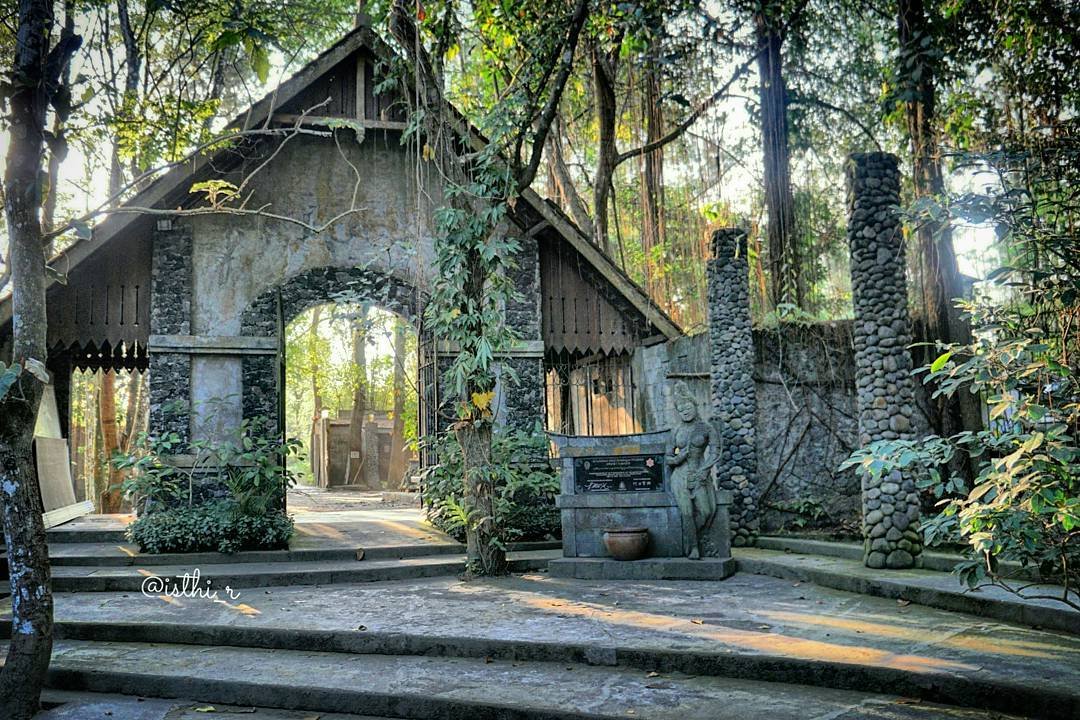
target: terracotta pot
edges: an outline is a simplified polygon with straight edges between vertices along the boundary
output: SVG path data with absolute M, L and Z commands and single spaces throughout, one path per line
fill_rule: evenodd
M 617 560 L 628 561 L 642 559 L 646 554 L 650 539 L 648 529 L 643 527 L 633 527 L 629 528 L 605 528 L 603 535 L 604 544 L 611 557 Z

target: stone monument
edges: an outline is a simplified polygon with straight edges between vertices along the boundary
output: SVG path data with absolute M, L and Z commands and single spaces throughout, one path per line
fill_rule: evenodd
M 719 454 L 719 435 L 708 420 L 701 418 L 684 382 L 674 386 L 673 400 L 679 419 L 673 430 L 617 436 L 571 436 L 551 434 L 561 471 L 561 493 L 556 502 L 561 512 L 564 557 L 550 562 L 549 569 L 552 576 L 596 579 L 724 579 L 736 570 L 730 551 L 730 526 L 727 515 L 732 493 L 717 489 L 714 470 Z M 643 559 L 617 560 L 609 553 L 604 541 L 605 531 L 617 534 L 647 529 L 649 542 Z

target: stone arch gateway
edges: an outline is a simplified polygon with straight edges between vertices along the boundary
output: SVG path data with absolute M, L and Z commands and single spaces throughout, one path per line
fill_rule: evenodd
M 419 323 L 434 282 L 433 210 L 441 203 L 441 186 L 404 136 L 406 125 L 400 98 L 374 94 L 374 71 L 390 51 L 368 27 L 358 27 L 235 119 L 230 127 L 263 133 L 250 141 L 189 158 L 145 187 L 126 204 L 151 211 L 114 213 L 54 259 L 53 266 L 67 270 L 66 284 L 53 282 L 48 290 L 49 358 L 64 433 L 69 405 L 69 379 L 73 367 L 149 369 L 150 433 L 176 432 L 183 441 L 196 440 L 251 416 L 276 414 L 280 324 L 306 307 L 351 292 Z M 505 308 L 505 318 L 520 340 L 497 358 L 519 376 L 519 386 L 499 395 L 497 414 L 522 428 L 544 419 L 546 357 L 572 347 L 582 352 L 627 351 L 681 337 L 681 330 L 558 209 L 528 188 L 509 216 L 505 231 L 519 241 L 513 280 L 518 294 Z M 191 211 L 206 205 L 194 188 L 209 179 L 245 184 L 250 207 L 270 208 L 276 217 Z M 431 401 L 439 373 L 455 350 L 436 338 L 426 338 L 422 351 L 421 397 Z M 11 298 L 0 298 L 0 355 L 11 333 Z M 221 399 L 212 422 L 190 411 L 209 399 Z M 483 142 L 472 128 L 464 128 L 470 143 Z M 311 229 L 330 222 L 321 233 Z

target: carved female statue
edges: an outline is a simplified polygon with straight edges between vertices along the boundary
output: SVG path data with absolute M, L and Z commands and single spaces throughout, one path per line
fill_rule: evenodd
M 678 381 L 673 388 L 674 404 L 679 420 L 671 432 L 666 461 L 671 470 L 671 489 L 682 516 L 689 559 L 698 559 L 707 554 L 707 536 L 717 512 L 717 496 L 711 470 L 719 458 L 718 438 L 712 424 L 700 418 L 695 400 L 684 382 Z

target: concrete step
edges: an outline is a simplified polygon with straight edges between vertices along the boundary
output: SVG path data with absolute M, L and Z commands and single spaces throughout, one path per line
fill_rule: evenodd
M 269 551 L 245 551 L 229 554 L 212 552 L 147 554 L 139 553 L 137 547 L 129 544 L 97 543 L 62 543 L 49 546 L 50 562 L 53 567 L 88 566 L 104 567 L 181 565 L 198 566 L 226 564 L 284 562 L 304 562 L 404 559 L 431 556 L 464 554 L 465 546 L 460 543 L 434 543 L 367 547 L 329 545 L 324 547 Z M 512 552 L 559 549 L 561 542 L 541 542 L 511 543 L 508 548 Z
M 413 579 L 458 574 L 464 571 L 465 565 L 463 555 L 449 555 L 423 556 L 390 560 L 325 560 L 301 562 L 240 562 L 213 564 L 204 569 L 195 562 L 187 562 L 183 565 L 119 566 L 59 566 L 52 569 L 53 589 L 58 592 L 137 592 L 145 588 L 152 595 L 163 594 L 162 586 L 152 579 L 157 578 L 179 583 L 188 575 L 188 587 L 205 587 L 222 592 L 226 586 L 236 589 L 277 586 L 316 585 Z M 509 554 L 511 572 L 523 572 L 545 569 L 549 560 L 562 555 L 558 550 L 533 550 Z
M 139 593 L 61 593 L 56 596 L 55 615 L 60 639 L 223 646 L 292 651 L 308 650 L 360 655 L 404 655 L 601 665 L 847 689 L 1007 711 L 1077 707 L 1080 696 L 1080 638 L 843 591 L 742 572 L 722 582 L 666 581 L 568 581 L 542 572 L 464 582 L 452 576 L 407 581 L 244 590 L 231 603 L 195 598 L 144 597 Z M 4 621 L 0 603 L 0 638 L 10 623 Z
M 206 720 L 210 718 L 217 720 L 313 720 L 313 715 L 306 711 L 295 711 L 249 706 L 237 706 L 218 703 L 213 705 L 189 699 L 163 699 L 101 693 L 80 692 L 46 689 L 42 694 L 42 711 L 33 720 Z M 316 720 L 391 720 L 390 718 L 365 715 L 321 713 Z
M 63 640 L 56 642 L 47 682 L 53 688 L 157 697 L 183 697 L 205 702 L 321 712 L 343 712 L 422 720 L 438 718 L 481 720 L 611 720 L 630 716 L 655 720 L 731 720 L 764 717 L 776 720 L 883 718 L 901 719 L 986 718 L 984 712 L 918 703 L 893 695 L 714 677 L 696 677 L 678 673 L 545 662 L 458 658 L 370 655 L 344 655 L 337 653 L 133 643 L 97 643 Z
M 799 554 L 829 556 L 862 562 L 863 548 L 862 543 L 833 541 L 811 538 L 780 536 L 760 536 L 755 546 L 761 549 L 788 552 Z M 923 569 L 951 573 L 954 568 L 963 559 L 958 554 L 932 551 L 924 551 L 922 555 L 923 561 Z M 1002 572 L 1009 577 L 1035 578 L 1034 569 L 1023 568 L 1019 563 L 1002 561 L 1000 565 Z
M 601 645 L 569 641 L 528 640 L 478 636 L 433 635 L 349 629 L 336 631 L 230 625 L 200 626 L 167 623 L 91 622 L 57 622 L 56 638 L 102 644 L 131 643 L 243 648 L 263 650 L 456 659 L 617 667 L 624 671 L 679 673 L 695 677 L 710 677 L 801 685 L 874 694 L 899 695 L 928 702 L 1053 718 L 1080 718 L 1080 693 L 1046 685 L 1036 686 L 1016 681 L 1008 672 L 985 669 L 980 673 L 958 672 L 958 662 L 947 671 L 928 666 L 915 669 L 900 662 L 891 667 L 850 659 L 810 659 L 780 652 L 760 653 L 717 645 L 711 650 L 668 647 L 631 642 L 623 644 L 617 639 Z
M 955 575 L 923 569 L 903 570 L 879 570 L 866 568 L 860 559 L 750 548 L 736 548 L 733 553 L 740 571 L 811 583 L 850 592 L 913 602 L 932 607 L 1040 628 L 1080 635 L 1080 613 L 1065 604 L 1054 600 L 1021 598 L 1000 588 L 988 586 L 971 591 L 961 584 Z M 1054 585 L 1029 588 L 1029 593 L 1043 595 L 1061 595 L 1062 589 Z

